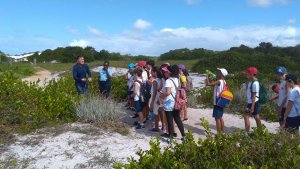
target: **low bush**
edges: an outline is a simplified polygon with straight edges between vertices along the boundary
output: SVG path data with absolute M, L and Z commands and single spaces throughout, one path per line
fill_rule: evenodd
M 121 112 L 114 100 L 108 100 L 102 97 L 98 96 L 94 97 L 86 97 L 82 98 L 76 106 L 76 114 L 79 119 L 90 122 L 95 122 L 104 123 L 108 121 L 112 121 L 113 122 L 118 121 L 120 120 Z
M 128 159 L 128 164 L 124 164 L 118 163 L 113 166 L 117 168 L 123 167 L 128 169 L 143 168 L 151 169 L 164 168 L 199 169 L 197 168 L 280 168 L 298 168 L 300 165 L 300 139 L 299 135 L 292 135 L 284 131 L 281 131 L 276 134 L 269 133 L 264 127 L 258 129 L 254 128 L 254 132 L 250 133 L 246 133 L 241 130 L 227 134 L 218 134 L 213 137 L 208 126 L 208 122 L 201 118 L 201 123 L 204 127 L 207 134 L 207 138 L 196 141 L 191 133 L 188 134 L 182 144 L 175 142 L 164 149 L 161 148 L 159 138 L 155 141 L 150 141 L 150 150 L 139 150 L 135 153 L 140 157 L 137 160 L 132 157 Z

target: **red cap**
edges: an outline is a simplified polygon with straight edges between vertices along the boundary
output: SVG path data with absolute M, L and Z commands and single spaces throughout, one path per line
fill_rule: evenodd
M 245 71 L 241 72 L 244 74 L 255 75 L 259 72 L 258 71 L 256 67 L 251 67 L 247 68 Z
M 146 61 L 139 61 L 138 64 L 138 66 L 143 67 L 144 67 L 148 64 L 147 63 Z

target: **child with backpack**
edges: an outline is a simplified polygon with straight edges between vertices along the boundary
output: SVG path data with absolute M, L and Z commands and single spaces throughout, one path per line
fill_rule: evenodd
M 287 86 L 287 82 L 285 80 L 287 73 L 287 69 L 285 67 L 281 66 L 280 66 L 276 68 L 276 74 L 278 77 L 280 81 L 280 88 L 278 96 L 278 110 L 279 122 L 281 129 L 283 126 L 284 115 L 286 108 L 287 100 L 288 90 L 289 92 L 289 87 Z
M 216 75 L 218 80 L 214 82 L 210 82 L 209 75 L 208 73 L 206 76 L 206 80 L 207 86 L 213 86 L 214 88 L 214 97 L 213 95 L 214 100 L 213 117 L 214 117 L 216 122 L 217 130 L 219 133 L 223 133 L 224 131 L 224 122 L 223 118 L 224 108 L 217 105 L 217 102 L 220 97 L 221 92 L 227 88 L 226 86 L 227 86 L 225 79 L 225 78 L 228 74 L 227 70 L 223 68 L 218 68 L 217 75 Z
M 166 81 L 164 85 L 165 91 L 160 93 L 160 98 L 164 99 L 164 108 L 167 120 L 168 130 L 168 134 L 163 134 L 162 136 L 170 138 L 172 140 L 177 135 L 174 131 L 173 120 L 175 121 L 181 133 L 182 137 L 183 140 L 185 136 L 184 127 L 180 117 L 180 111 L 175 109 L 175 96 L 179 87 L 179 81 L 178 77 L 179 73 L 179 70 L 177 65 L 171 65 L 173 66 L 169 66 L 162 68 L 163 73 L 167 80 Z
M 140 68 L 136 68 L 134 71 L 134 75 L 136 80 L 134 82 L 134 91 L 132 95 L 133 99 L 134 98 L 135 109 L 137 116 L 138 114 L 139 120 L 134 123 L 134 125 L 137 125 L 136 129 L 139 129 L 144 128 L 144 120 L 145 122 L 144 116 L 142 111 L 143 107 L 143 99 L 144 99 L 141 93 L 142 83 L 143 85 L 142 78 L 142 69 Z
M 244 115 L 245 127 L 246 132 L 249 132 L 250 130 L 250 115 L 254 116 L 257 126 L 258 128 L 261 124 L 260 115 L 260 109 L 259 100 L 260 94 L 260 85 L 256 76 L 258 73 L 258 71 L 256 67 L 249 67 L 242 73 L 246 75 L 249 82 L 247 86 L 247 104 L 246 111 Z
M 298 79 L 296 75 L 292 74 L 288 74 L 287 76 L 286 74 L 286 79 L 287 85 L 290 89 L 288 93 L 288 97 L 287 100 L 288 100 L 285 113 L 284 116 L 283 125 L 289 132 L 299 134 L 300 118 L 300 89 L 298 85 Z

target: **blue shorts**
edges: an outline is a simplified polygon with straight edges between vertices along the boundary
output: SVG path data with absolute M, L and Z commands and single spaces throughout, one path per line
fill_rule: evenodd
M 75 86 L 77 91 L 79 95 L 82 94 L 86 94 L 84 95 L 88 94 L 88 84 L 86 83 L 75 83 Z
M 219 119 L 223 117 L 224 109 L 224 108 L 214 105 L 213 112 L 213 116 L 215 119 L 215 120 Z
M 139 99 L 139 101 L 134 101 L 135 109 L 136 114 L 137 113 L 142 112 L 143 106 L 142 107 L 142 103 Z
M 282 108 L 281 113 L 279 118 L 279 122 L 283 122 L 284 120 L 284 115 L 286 108 Z
M 297 131 L 299 130 L 300 122 L 300 116 L 296 116 L 298 117 L 287 117 L 285 127 L 286 128 L 289 130 L 293 131 Z
M 255 116 L 260 114 L 260 109 L 258 101 L 256 102 L 255 103 L 254 108 L 254 112 L 251 113 L 251 115 Z M 248 103 L 247 106 L 246 113 L 249 114 L 250 114 L 250 108 L 251 110 L 252 103 Z

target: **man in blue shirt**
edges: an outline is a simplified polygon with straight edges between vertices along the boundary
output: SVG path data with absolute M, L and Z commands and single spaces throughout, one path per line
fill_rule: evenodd
M 82 56 L 78 56 L 77 59 L 77 65 L 76 63 L 73 67 L 73 77 L 75 81 L 75 86 L 79 95 L 81 94 L 85 94 L 85 96 L 88 92 L 88 82 L 92 81 L 91 80 L 91 73 L 89 68 L 87 64 L 84 64 L 84 57 Z
M 110 94 L 111 86 L 112 69 L 110 68 L 109 67 L 109 63 L 108 61 L 104 61 L 104 63 L 103 68 L 100 68 L 99 73 L 99 86 L 100 92 L 101 94 L 106 96 L 106 98 L 108 98 Z

